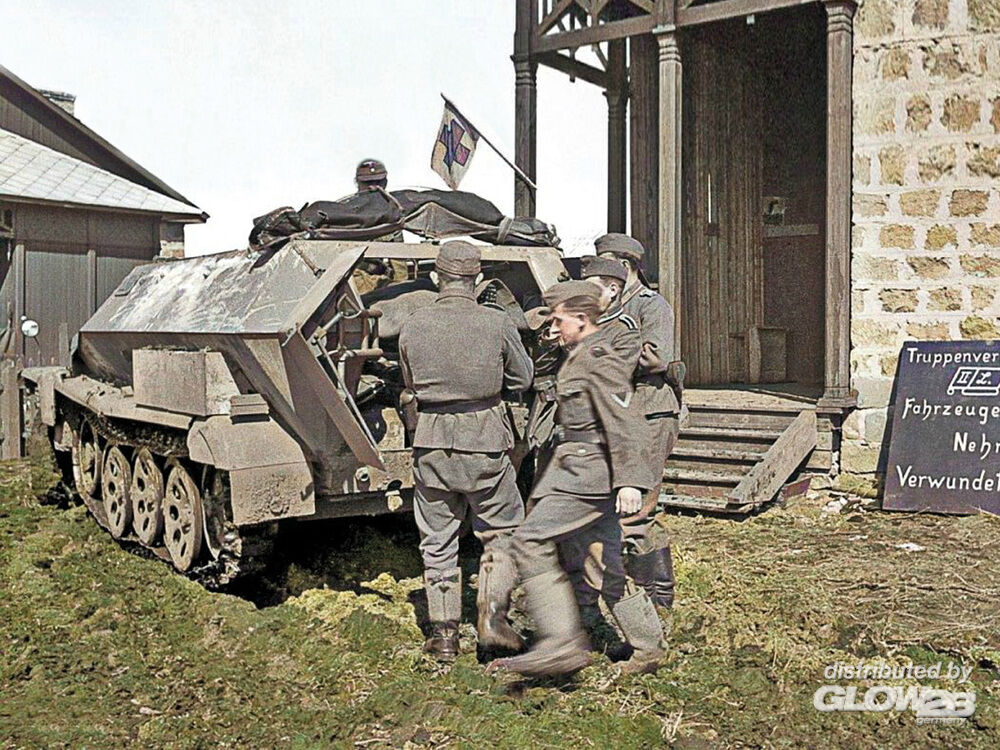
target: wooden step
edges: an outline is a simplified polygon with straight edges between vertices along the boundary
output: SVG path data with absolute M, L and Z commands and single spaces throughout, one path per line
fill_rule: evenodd
M 669 466 L 664 469 L 664 482 L 677 483 L 701 483 L 719 485 L 728 485 L 737 486 L 743 478 L 744 474 L 738 471 L 719 471 L 682 468 L 674 468 Z
M 700 452 L 723 451 L 733 451 L 741 453 L 753 454 L 759 457 L 768 449 L 772 441 L 759 440 L 706 439 L 690 438 L 682 435 L 675 446 L 673 454 L 692 452 L 690 456 Z
M 701 511 L 733 513 L 745 513 L 752 509 L 753 505 L 744 505 L 732 504 L 724 498 L 698 497 L 692 495 L 669 493 L 661 493 L 658 504 L 662 507 L 687 509 Z
M 781 435 L 784 430 L 776 429 L 753 429 L 703 426 L 685 426 L 680 433 L 680 439 L 723 439 L 737 441 L 745 440 L 764 441 L 776 441 Z
M 763 445 L 757 450 L 747 449 L 737 444 L 730 447 L 707 446 L 698 442 L 679 441 L 670 455 L 670 459 L 688 459 L 725 460 L 739 462 L 757 462 L 765 449 Z
M 726 429 L 742 429 L 783 430 L 789 426 L 797 414 L 793 413 L 762 413 L 713 410 L 690 410 L 687 424 L 691 427 L 714 427 Z

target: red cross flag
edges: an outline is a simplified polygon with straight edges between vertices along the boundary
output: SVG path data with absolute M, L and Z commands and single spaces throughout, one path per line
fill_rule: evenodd
M 445 99 L 444 113 L 433 148 L 431 160 L 431 167 L 448 185 L 452 190 L 456 190 L 470 165 L 480 134 L 458 111 L 449 101 Z

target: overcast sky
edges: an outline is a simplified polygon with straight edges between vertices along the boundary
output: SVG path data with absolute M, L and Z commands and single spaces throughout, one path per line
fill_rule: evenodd
M 76 94 L 76 116 L 211 215 L 208 224 L 187 230 L 189 253 L 213 252 L 245 246 L 253 217 L 279 206 L 339 197 L 353 191 L 353 168 L 368 155 L 387 162 L 391 187 L 445 187 L 428 165 L 442 110 L 442 91 L 512 159 L 514 126 L 512 45 L 514 3 L 502 0 L 97 0 L 0 0 L 0 63 L 32 85 Z M 556 225 L 562 237 L 594 236 L 606 223 L 606 103 L 599 89 L 546 69 L 539 69 L 538 217 Z M 512 173 L 482 143 L 462 186 L 493 201 L 507 214 L 513 210 Z

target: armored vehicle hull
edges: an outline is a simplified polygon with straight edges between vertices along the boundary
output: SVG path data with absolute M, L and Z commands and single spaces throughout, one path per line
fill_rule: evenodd
M 243 251 L 154 263 L 135 268 L 80 330 L 72 368 L 28 368 L 21 373 L 42 424 L 71 469 L 75 488 L 100 524 L 114 536 L 147 546 L 183 572 L 209 583 L 222 584 L 257 570 L 266 558 L 279 523 L 402 511 L 410 506 L 412 487 L 412 458 L 397 399 L 402 388 L 395 341 L 402 318 L 435 297 L 427 277 L 438 247 L 428 244 L 293 240 L 277 250 Z M 523 309 L 566 273 L 556 249 L 483 246 L 484 294 L 524 327 Z M 517 456 L 526 454 L 523 433 L 526 405 L 511 398 L 510 414 L 520 439 Z

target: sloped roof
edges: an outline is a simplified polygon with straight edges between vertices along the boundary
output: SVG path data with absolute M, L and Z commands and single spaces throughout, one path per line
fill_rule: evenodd
M 66 141 L 91 156 L 96 163 L 100 163 L 107 169 L 134 182 L 194 207 L 192 202 L 147 170 L 79 120 L 52 102 L 5 67 L 0 64 L 0 95 L 11 96 L 15 98 L 19 107 L 23 109 L 32 117 L 44 122 Z
M 27 199 L 92 207 L 98 207 L 187 216 L 196 221 L 203 221 L 205 216 L 200 209 L 30 140 L 7 130 L 0 129 L 0 197 Z

